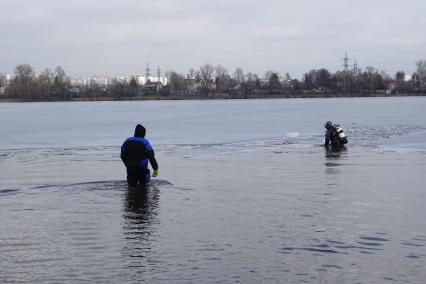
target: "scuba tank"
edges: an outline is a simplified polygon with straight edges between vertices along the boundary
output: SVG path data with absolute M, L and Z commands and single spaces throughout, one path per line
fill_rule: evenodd
M 334 126 L 335 128 L 337 133 L 341 144 L 345 144 L 348 143 L 347 137 L 342 128 L 340 125 L 336 125 Z

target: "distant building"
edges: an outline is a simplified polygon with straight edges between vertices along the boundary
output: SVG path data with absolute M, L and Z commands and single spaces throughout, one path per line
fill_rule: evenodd
M 194 83 L 194 84 L 193 88 L 196 90 L 196 94 L 199 95 L 205 95 L 205 92 L 215 92 L 217 89 L 217 85 L 214 79 L 212 79 L 207 82 L 208 83 L 202 82 Z
M 392 92 L 393 90 L 394 92 L 397 88 L 398 82 L 395 80 L 386 80 L 386 89 Z
M 108 76 L 95 76 L 91 78 L 90 84 L 96 83 L 97 84 L 103 87 L 108 87 L 112 82 L 113 78 Z
M 128 82 L 130 82 L 132 77 L 130 76 L 122 76 L 118 77 L 114 79 L 120 82 L 130 83 Z
M 72 87 L 70 90 L 70 94 L 71 92 L 72 97 L 78 97 L 82 94 L 81 93 L 80 87 L 76 86 Z
M 161 77 L 155 76 L 148 76 L 150 77 L 142 76 L 137 76 L 138 82 L 139 84 L 144 85 L 149 81 L 152 82 L 160 82 L 163 86 L 168 84 L 168 78 L 164 76 L 159 76 Z
M 184 80 L 187 87 L 187 91 L 186 94 L 189 95 L 193 95 L 197 94 L 197 84 L 195 79 L 193 78 L 188 78 Z
M 10 74 L 2 73 L 0 73 L 0 96 L 5 96 L 6 94 L 6 86 L 10 84 L 11 76 Z
M 89 77 L 77 77 L 75 78 L 71 78 L 71 85 L 74 86 L 88 86 L 90 81 Z
M 80 77 L 72 78 L 71 81 L 71 85 L 74 86 L 85 86 L 89 87 L 94 84 L 97 84 L 102 87 L 108 87 L 112 82 L 113 78 L 108 76 L 88 76 L 86 77 Z
M 148 95 L 152 95 L 157 94 L 160 92 L 163 87 L 162 83 L 157 81 L 158 82 L 151 82 L 149 79 L 143 86 L 143 93 Z
M 152 83 L 157 82 L 161 84 L 161 86 L 165 86 L 168 82 L 168 78 L 163 76 L 157 77 L 159 76 L 150 76 L 148 77 L 136 75 L 132 76 L 125 76 L 115 77 L 99 75 L 94 76 L 87 76 L 77 77 L 71 78 L 71 85 L 74 86 L 85 87 L 89 87 L 95 83 L 102 87 L 107 87 L 111 85 L 114 80 L 121 82 L 131 83 L 130 82 L 132 78 L 136 78 L 139 84 L 143 86 L 148 82 Z

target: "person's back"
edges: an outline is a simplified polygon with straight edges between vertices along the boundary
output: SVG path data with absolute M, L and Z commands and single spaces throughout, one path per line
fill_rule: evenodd
M 155 154 L 153 149 L 149 141 L 145 138 L 146 130 L 142 125 L 138 124 L 135 129 L 135 133 L 133 137 L 129 137 L 123 144 L 121 148 L 121 158 L 126 167 L 127 171 L 127 180 L 130 185 L 135 185 L 139 182 L 141 184 L 145 184 L 150 182 L 150 172 L 148 168 L 148 160 L 154 170 L 153 175 L 154 177 L 158 175 L 158 164 L 155 158 Z

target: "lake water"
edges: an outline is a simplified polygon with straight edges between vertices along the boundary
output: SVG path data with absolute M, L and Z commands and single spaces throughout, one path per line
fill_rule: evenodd
M 189 101 L 88 102 L 0 104 L 0 283 L 136 283 L 265 283 L 423 283 L 426 278 L 426 193 L 425 189 L 426 155 L 426 97 L 406 97 L 402 98 L 370 98 Z M 125 171 L 119 157 L 121 143 L 132 134 L 137 123 L 144 124 L 160 165 L 160 174 L 147 189 L 128 189 L 125 179 Z M 350 139 L 347 149 L 339 152 L 326 151 L 323 146 L 323 124 L 327 119 L 341 124 Z

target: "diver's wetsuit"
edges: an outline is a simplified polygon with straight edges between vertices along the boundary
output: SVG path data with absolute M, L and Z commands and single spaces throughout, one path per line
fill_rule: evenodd
M 138 130 L 135 131 L 135 136 L 127 139 L 123 144 L 121 148 L 121 158 L 126 167 L 127 171 L 127 180 L 129 185 L 137 185 L 138 182 L 143 185 L 150 182 L 150 172 L 148 168 L 148 160 L 154 170 L 158 170 L 158 165 L 154 155 L 154 151 L 149 141 L 144 138 L 145 133 L 138 133 Z
M 329 147 L 330 143 L 333 148 L 338 148 L 342 146 L 344 146 L 343 145 L 340 140 L 337 130 L 336 126 L 332 125 L 334 126 L 328 127 L 325 136 L 325 147 Z

